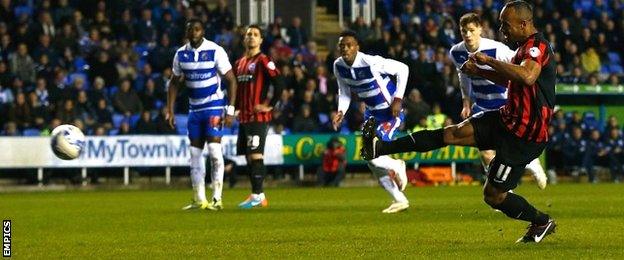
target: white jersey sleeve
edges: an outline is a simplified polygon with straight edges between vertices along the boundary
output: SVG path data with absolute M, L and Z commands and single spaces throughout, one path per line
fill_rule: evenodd
M 223 48 L 219 46 L 218 46 L 215 51 L 215 66 L 220 74 L 224 75 L 233 68 L 229 60 L 229 58 L 227 54 Z
M 173 75 L 177 76 L 181 76 L 183 73 L 182 69 L 181 68 L 178 55 L 178 51 L 176 51 L 176 52 L 173 59 L 172 68 Z
M 495 40 L 497 52 L 496 53 L 496 59 L 504 62 L 511 63 L 512 58 L 516 55 L 516 51 L 512 50 L 506 45 L 500 42 L 496 41 Z
M 338 112 L 342 112 L 343 115 L 345 115 L 349 107 L 351 99 L 351 95 L 350 90 L 346 83 L 344 81 L 339 75 L 336 65 L 338 62 L 338 58 L 334 63 L 333 70 L 336 77 L 337 82 L 338 86 Z
M 393 96 L 395 98 L 403 99 L 404 94 L 406 87 L 409 75 L 409 67 L 405 64 L 401 62 L 391 59 L 384 58 L 380 56 L 367 56 L 372 58 L 373 65 L 378 69 L 380 73 L 392 75 L 396 77 L 396 90 Z
M 463 43 L 459 43 L 451 48 L 449 51 L 449 56 L 455 67 L 458 75 L 459 80 L 462 99 L 470 98 L 470 94 L 472 90 L 471 87 L 471 81 L 469 77 L 469 76 L 462 72 L 461 71 L 461 67 L 464 63 L 459 63 L 455 56 L 454 57 L 453 52 L 457 50 L 461 45 Z M 466 51 L 466 55 L 468 55 L 467 53 Z

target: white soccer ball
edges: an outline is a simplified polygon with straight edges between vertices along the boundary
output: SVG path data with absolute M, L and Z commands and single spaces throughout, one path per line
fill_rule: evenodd
M 80 154 L 83 148 L 85 141 L 85 137 L 80 129 L 72 125 L 65 124 L 57 127 L 52 131 L 51 136 L 51 148 L 55 155 L 59 158 L 65 160 L 71 160 L 77 158 Z

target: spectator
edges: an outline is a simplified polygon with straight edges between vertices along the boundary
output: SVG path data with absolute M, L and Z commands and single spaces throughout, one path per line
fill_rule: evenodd
M 427 129 L 435 129 L 442 128 L 447 118 L 447 116 L 441 112 L 441 108 L 439 103 L 435 103 L 432 110 L 432 114 L 431 114 L 427 116 Z
M 604 158 L 607 154 L 604 144 L 600 141 L 601 135 L 597 129 L 592 130 L 589 138 L 586 143 L 586 147 L 582 163 L 586 173 L 588 174 L 589 182 L 594 183 L 598 182 L 594 168 L 595 164 L 601 160 L 604 160 Z
M 322 164 L 319 168 L 317 172 L 317 186 L 325 186 L 338 187 L 343 179 L 345 174 L 346 162 L 346 149 L 343 143 L 337 138 L 339 137 L 334 136 L 329 140 L 327 144 L 326 149 L 323 154 Z
M 42 130 L 45 126 L 46 122 L 49 118 L 49 114 L 48 107 L 43 105 L 40 101 L 36 93 L 37 92 L 30 92 L 28 98 L 29 96 L 29 104 L 32 117 L 32 123 L 31 127 L 38 128 L 36 129 Z
M 128 121 L 126 120 L 124 120 L 120 125 L 119 129 L 118 130 L 117 135 L 131 135 L 132 133 L 131 127 Z
M 95 122 L 94 116 L 95 112 L 95 111 L 92 106 L 92 105 L 88 100 L 87 93 L 83 90 L 78 92 L 76 100 L 76 104 L 75 109 L 77 117 L 88 126 L 92 126 Z
M 423 101 L 419 90 L 413 88 L 409 93 L 408 97 L 403 103 L 405 110 L 405 127 L 408 129 L 412 129 L 422 118 L 426 118 L 431 112 L 431 108 L 427 103 Z
M 137 75 L 137 72 L 134 65 L 132 64 L 131 63 L 129 55 L 126 53 L 121 53 L 121 54 L 115 66 L 116 67 L 119 78 L 122 78 L 135 79 Z
M 105 99 L 102 98 L 97 101 L 97 105 L 94 112 L 95 117 L 95 121 L 98 125 L 103 127 L 108 130 L 112 128 L 112 113 Z
M 297 49 L 301 48 L 304 44 L 308 42 L 308 36 L 306 31 L 305 30 L 301 25 L 301 18 L 297 17 L 293 17 L 291 25 L 287 30 L 287 36 L 289 39 L 288 44 L 291 48 L 296 49 Z
M 23 130 L 30 127 L 32 123 L 32 115 L 30 107 L 26 101 L 26 95 L 22 92 L 16 94 L 15 99 L 15 103 L 10 107 L 8 115 L 8 119 L 13 122 L 17 125 L 18 129 Z
M 293 121 L 293 126 L 292 128 L 294 132 L 314 132 L 318 130 L 318 123 L 315 118 L 311 116 L 311 106 L 304 104 L 301 108 L 300 114 L 295 117 Z
M 119 91 L 114 95 L 113 99 L 114 105 L 116 112 L 129 116 L 135 114 L 139 113 L 143 110 L 143 106 L 139 97 L 133 89 L 131 89 L 131 82 L 127 79 L 123 79 L 120 85 Z
M 610 172 L 612 177 L 612 181 L 619 183 L 623 176 L 624 172 L 623 157 L 624 141 L 622 138 L 620 129 L 615 128 L 611 128 L 608 132 L 608 139 L 605 141 L 604 146 L 606 150 Z
M 139 134 L 157 134 L 157 128 L 156 124 L 152 121 L 151 114 L 149 111 L 143 111 L 141 114 L 140 118 L 136 125 L 134 133 Z
M 19 131 L 16 123 L 12 121 L 8 121 L 4 126 L 4 129 L 2 133 L 2 135 L 7 136 L 19 136 L 21 135 L 20 131 Z
M 77 117 L 78 116 L 76 110 L 74 109 L 75 107 L 73 99 L 68 99 L 64 100 L 63 105 L 61 109 L 57 110 L 56 117 L 57 118 L 61 120 L 62 124 L 69 124 L 74 121 Z
M 169 125 L 167 119 L 166 121 L 166 116 L 167 112 L 166 107 L 163 106 L 159 111 L 158 115 L 154 121 L 156 126 L 156 129 L 157 133 L 163 135 L 176 134 L 176 129 L 171 128 Z
M 580 169 L 583 164 L 584 158 L 586 153 L 587 141 L 582 138 L 582 132 L 581 128 L 577 126 L 573 126 L 571 132 L 571 136 L 565 140 L 562 146 L 563 157 L 564 161 L 569 163 L 566 166 L 566 171 L 570 172 L 572 176 L 576 177 L 578 181 L 578 178 Z
M 601 63 L 600 62 L 600 58 L 594 47 L 589 47 L 586 52 L 582 53 L 581 56 L 581 61 L 584 71 L 588 73 L 597 72 L 600 70 Z
M 89 77 L 92 81 L 97 77 L 102 77 L 106 83 L 113 83 L 118 82 L 119 75 L 114 63 L 110 59 L 109 53 L 104 51 L 100 51 L 97 55 L 97 60 L 91 63 L 91 68 L 89 71 Z
M 135 27 L 136 37 L 138 40 L 139 44 L 146 44 L 149 46 L 154 46 L 157 39 L 156 27 L 152 19 L 152 13 L 150 9 L 144 8 L 141 12 L 141 19 L 136 23 Z
M 30 84 L 34 82 L 36 74 L 35 69 L 35 64 L 32 58 L 28 53 L 28 48 L 26 44 L 22 43 L 18 45 L 17 52 L 13 54 L 9 57 L 10 69 L 17 77 L 26 82 L 26 84 Z

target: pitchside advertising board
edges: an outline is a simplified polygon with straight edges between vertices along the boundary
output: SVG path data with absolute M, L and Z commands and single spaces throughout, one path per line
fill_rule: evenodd
M 188 166 L 190 157 L 189 144 L 187 136 L 120 136 L 102 137 L 88 136 L 81 156 L 75 160 L 67 161 L 56 158 L 50 148 L 50 137 L 0 137 L 0 168 L 71 168 L 94 167 Z M 265 162 L 269 165 L 283 165 L 320 164 L 327 141 L 333 136 L 329 135 L 268 135 L 265 150 Z M 456 146 L 450 146 L 427 153 L 419 153 L 413 152 L 393 155 L 394 158 L 402 159 L 408 162 L 431 163 L 469 162 L 479 160 L 479 154 L 476 148 Z M 347 148 L 347 159 L 349 164 L 365 164 L 359 153 L 361 145 L 361 136 L 351 135 L 338 136 Z M 239 165 L 245 165 L 245 160 L 243 156 L 236 156 L 236 136 L 224 136 L 222 140 L 225 157 L 234 161 Z M 207 156 L 206 148 L 203 155 Z

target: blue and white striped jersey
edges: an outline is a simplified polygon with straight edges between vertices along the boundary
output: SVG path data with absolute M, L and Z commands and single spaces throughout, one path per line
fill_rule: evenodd
M 405 91 L 408 78 L 409 70 L 408 66 L 398 61 L 390 59 L 386 59 L 380 56 L 373 56 L 358 52 L 352 65 L 350 66 L 345 63 L 342 56 L 335 60 L 334 65 L 334 75 L 336 76 L 339 88 L 338 110 L 345 114 L 348 110 L 351 98 L 351 94 L 350 90 L 353 90 L 366 105 L 368 114 L 376 117 L 377 121 L 384 122 L 393 120 L 391 109 L 391 104 L 394 98 L 398 98 L 402 99 Z M 390 75 L 396 76 L 396 84 L 391 80 Z
M 228 72 L 232 68 L 227 55 L 222 47 L 211 41 L 204 39 L 202 43 L 196 50 L 188 43 L 177 50 L 173 60 L 172 70 L 174 75 L 178 76 L 183 75 L 186 87 L 189 89 L 189 112 L 196 112 L 206 110 L 214 110 L 215 113 L 221 113 L 227 104 L 224 91 L 221 87 L 221 79 L 219 74 L 223 75 Z
M 458 72 L 463 97 L 469 96 L 474 103 L 473 107 L 473 111 L 482 111 L 497 110 L 506 103 L 507 97 L 507 87 L 498 85 L 493 82 L 477 76 L 466 75 L 460 71 L 461 66 L 467 61 L 469 55 L 474 53 L 469 53 L 463 41 L 451 47 L 450 52 L 451 59 L 456 67 Z M 481 38 L 477 52 L 482 52 L 498 60 L 506 62 L 510 62 L 516 52 L 512 50 L 507 46 L 500 42 L 485 38 Z M 478 66 L 484 69 L 493 70 L 488 66 Z

